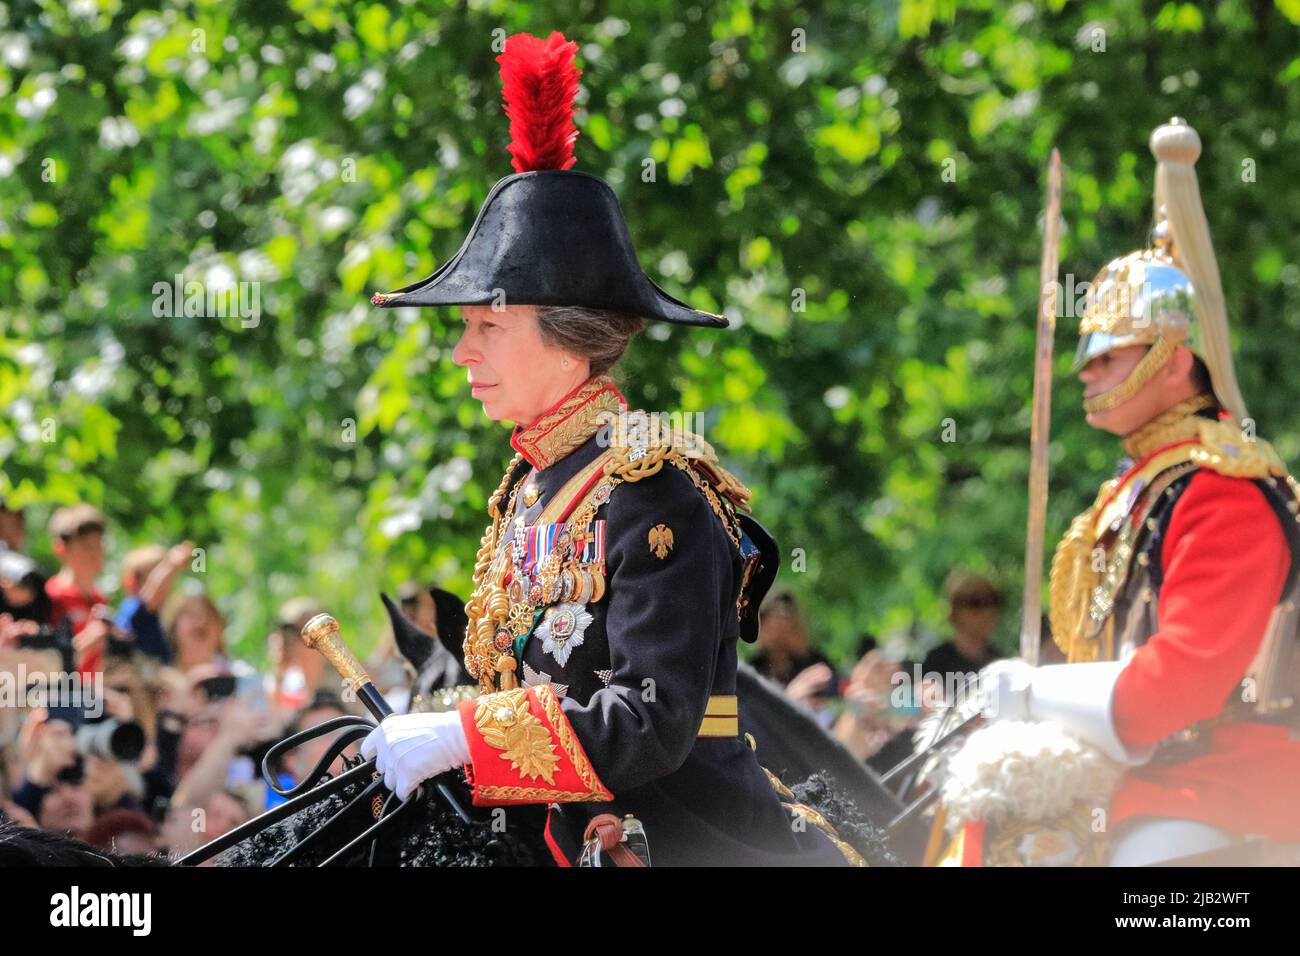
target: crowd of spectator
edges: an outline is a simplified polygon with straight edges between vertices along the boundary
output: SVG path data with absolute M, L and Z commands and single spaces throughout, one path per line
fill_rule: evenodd
M 286 601 L 265 644 L 266 665 L 261 671 L 231 656 L 226 639 L 226 621 L 212 597 L 197 588 L 198 576 L 189 573 L 194 549 L 189 541 L 136 547 L 120 559 L 115 592 L 104 593 L 107 523 L 99 510 L 84 504 L 57 509 L 48 521 L 49 549 L 59 565 L 50 575 L 29 557 L 25 512 L 0 505 L 0 713 L 0 820 L 65 833 L 113 852 L 184 855 L 284 799 L 262 779 L 261 760 L 271 744 L 296 731 L 346 713 L 361 712 L 318 656 L 296 638 L 303 624 L 322 608 L 309 596 Z M 282 791 L 308 775 L 330 741 L 322 738 L 292 751 L 272 770 Z M 398 683 L 410 680 L 389 642 L 375 667 Z M 339 772 L 339 758 L 327 770 Z
M 882 773 L 912 753 L 913 736 L 922 718 L 942 704 L 954 702 L 963 692 L 974 692 L 976 674 L 1001 656 L 992 642 L 1004 604 L 1000 589 L 987 577 L 960 570 L 952 572 L 944 586 L 951 637 L 940 642 L 913 634 L 885 642 L 883 648 L 872 634 L 862 635 L 852 666 L 842 673 L 818 650 L 809 625 L 795 598 L 784 590 L 773 593 L 763 605 L 758 649 L 750 661 L 759 673 L 781 685 L 789 698 L 806 709 L 854 755 Z M 917 646 L 928 649 L 918 660 L 907 652 Z M 1045 639 L 1044 653 L 1055 647 Z

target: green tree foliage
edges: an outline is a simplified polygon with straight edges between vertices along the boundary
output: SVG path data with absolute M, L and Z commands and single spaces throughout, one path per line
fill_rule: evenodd
M 1043 166 L 1053 144 L 1066 160 L 1062 269 L 1076 284 L 1144 240 L 1151 221 L 1149 130 L 1177 113 L 1200 129 L 1206 148 L 1199 169 L 1237 335 L 1241 382 L 1261 432 L 1294 461 L 1300 442 L 1287 391 L 1300 277 L 1290 211 L 1298 207 L 1296 1 L 1215 3 L 751 2 L 470 3 L 196 0 L 159 7 L 129 0 L 18 0 L 0 6 L 0 493 L 41 517 L 58 502 L 91 499 L 111 514 L 118 554 L 132 541 L 195 539 L 207 554 L 203 582 L 230 614 L 238 649 L 255 657 L 278 600 L 301 591 L 322 596 L 358 646 L 369 647 L 381 626 L 376 590 L 419 576 L 465 592 L 489 494 L 508 455 L 506 429 L 487 423 L 449 354 L 460 322 L 453 310 L 374 310 L 366 297 L 428 273 L 455 251 L 492 182 L 510 172 L 493 45 L 505 32 L 562 30 L 582 44 L 579 167 L 606 177 L 618 191 L 647 271 L 681 298 L 738 319 L 732 332 L 651 328 L 623 366 L 629 398 L 646 408 L 703 413 L 707 437 L 756 490 L 756 510 L 805 570 L 782 576 L 807 602 L 819 641 L 845 655 L 862 631 L 942 626 L 941 579 L 956 564 L 987 570 L 1019 594 Z M 1114 463 L 1116 443 L 1084 426 L 1068 367 L 1075 336 L 1067 315 L 1059 333 L 1049 534 L 1058 535 Z M 206 283 L 257 282 L 261 319 L 164 314 L 174 277 Z

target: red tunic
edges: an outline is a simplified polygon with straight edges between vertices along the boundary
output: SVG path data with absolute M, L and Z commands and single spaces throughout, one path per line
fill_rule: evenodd
M 1127 745 L 1142 747 L 1219 713 L 1229 694 L 1237 690 L 1259 646 L 1287 575 L 1291 555 L 1276 515 L 1255 482 L 1202 469 L 1196 472 L 1173 511 L 1161 554 L 1164 578 L 1159 594 L 1157 632 L 1136 651 L 1116 682 L 1112 711 L 1117 733 Z M 1236 722 L 1214 729 L 1209 753 L 1172 766 L 1138 768 L 1129 773 L 1112 801 L 1111 824 L 1142 814 L 1200 821 L 1243 834 L 1258 834 L 1285 841 L 1300 841 L 1300 740 L 1289 738 L 1285 727 L 1255 722 Z

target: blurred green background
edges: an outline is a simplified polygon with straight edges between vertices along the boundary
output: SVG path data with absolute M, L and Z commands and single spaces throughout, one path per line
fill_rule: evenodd
M 704 414 L 705 435 L 755 491 L 756 512 L 806 570 L 781 576 L 806 602 L 817 641 L 842 660 L 865 631 L 943 630 L 942 578 L 956 565 L 993 573 L 1011 598 L 999 640 L 1014 647 L 1021 578 L 1043 167 L 1054 144 L 1066 162 L 1062 275 L 1083 282 L 1110 258 L 1143 244 L 1151 223 L 1149 131 L 1176 113 L 1198 128 L 1207 147 L 1198 167 L 1238 344 L 1238 372 L 1258 430 L 1291 462 L 1300 458 L 1300 432 L 1289 375 L 1296 355 L 1300 189 L 1300 0 L 1213 3 L 761 2 L 392 2 L 196 0 L 167 6 L 111 0 L 45 0 L 0 4 L 0 493 L 28 510 L 33 550 L 50 563 L 43 522 L 54 505 L 84 498 L 109 514 L 115 558 L 135 543 L 193 538 L 207 553 L 202 583 L 228 614 L 234 652 L 256 660 L 279 600 L 303 592 L 323 598 L 356 646 L 370 647 L 383 625 L 377 590 L 421 577 L 466 593 L 489 494 L 510 454 L 507 429 L 488 423 L 449 356 L 460 322 L 454 310 L 373 310 L 367 297 L 424 276 L 455 252 L 492 182 L 510 172 L 494 47 L 504 33 L 561 31 L 581 44 L 578 168 L 606 177 L 620 196 L 646 271 L 676 296 L 740 319 L 730 332 L 657 327 L 633 343 L 622 377 L 634 406 Z M 1058 328 L 1048 548 L 1114 465 L 1117 442 L 1085 427 L 1069 365 L 1075 339 L 1068 316 Z M 259 282 L 261 319 L 154 316 L 155 284 L 184 280 Z

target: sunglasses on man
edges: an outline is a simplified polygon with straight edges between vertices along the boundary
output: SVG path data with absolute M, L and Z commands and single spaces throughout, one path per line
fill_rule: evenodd
M 96 521 L 88 521 L 81 524 L 70 530 L 61 533 L 59 537 L 63 542 L 68 543 L 79 537 L 84 535 L 97 534 L 103 535 L 106 529 L 104 524 Z
M 996 609 L 1001 606 L 1001 600 L 995 597 L 970 597 L 966 598 L 960 598 L 953 601 L 954 608 L 977 610 Z

